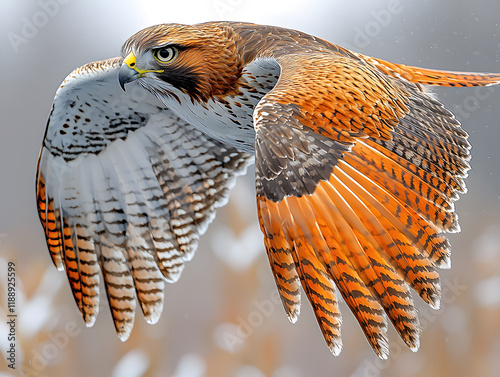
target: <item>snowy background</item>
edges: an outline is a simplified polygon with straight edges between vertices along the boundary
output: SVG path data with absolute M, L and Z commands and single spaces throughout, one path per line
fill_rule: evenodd
M 150 327 L 138 313 L 131 337 L 125 344 L 117 339 L 105 301 L 95 326 L 87 330 L 73 301 L 65 274 L 56 271 L 50 260 L 35 209 L 34 180 L 37 157 L 54 92 L 69 71 L 87 62 L 117 56 L 124 41 L 133 33 L 152 24 L 173 22 L 190 23 L 217 20 L 235 20 L 277 25 L 301 30 L 351 49 L 397 63 L 452 70 L 500 72 L 500 3 L 496 0 L 401 1 L 397 0 L 289 0 L 285 1 L 237 0 L 180 1 L 130 0 L 0 0 L 0 352 L 0 376 L 108 376 L 119 377 L 162 376 L 188 377 L 209 376 L 261 377 L 338 376 L 372 377 L 381 376 L 500 376 L 500 154 L 500 89 L 435 89 L 439 97 L 461 120 L 473 146 L 473 168 L 467 181 L 469 192 L 456 204 L 463 232 L 451 236 L 453 269 L 442 272 L 443 302 L 440 311 L 433 311 L 416 297 L 423 330 L 420 351 L 411 353 L 390 329 L 391 357 L 386 362 L 378 361 L 346 306 L 342 305 L 344 349 L 339 357 L 330 355 L 308 302 L 304 301 L 298 323 L 291 325 L 276 298 L 276 292 L 257 224 L 252 172 L 239 180 L 228 206 L 223 209 L 201 242 L 199 251 L 177 284 L 167 286 L 165 310 L 159 323 Z M 6 278 L 8 260 L 16 263 L 18 282 L 17 371 L 7 369 Z

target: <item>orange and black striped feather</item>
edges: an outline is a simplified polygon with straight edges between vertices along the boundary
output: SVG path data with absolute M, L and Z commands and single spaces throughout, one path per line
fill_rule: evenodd
M 318 54 L 276 56 L 282 70 L 278 84 L 260 102 L 256 110 L 256 170 L 259 217 L 271 265 L 277 250 L 291 251 L 297 272 L 327 341 L 331 346 L 332 330 L 341 334 L 338 325 L 328 328 L 323 320 L 338 310 L 330 292 L 333 282 L 358 320 L 370 343 L 380 357 L 388 356 L 387 327 L 383 314 L 383 310 L 404 341 L 414 350 L 418 349 L 420 328 L 409 287 L 413 287 L 433 308 L 439 308 L 441 288 L 436 268 L 450 266 L 450 245 L 444 233 L 459 230 L 453 203 L 465 189 L 464 180 L 469 169 L 470 149 L 466 134 L 452 114 L 415 84 L 458 85 L 466 86 L 492 84 L 500 80 L 498 75 L 464 74 L 422 70 L 412 76 L 404 73 L 412 68 L 370 59 L 357 60 L 339 54 Z

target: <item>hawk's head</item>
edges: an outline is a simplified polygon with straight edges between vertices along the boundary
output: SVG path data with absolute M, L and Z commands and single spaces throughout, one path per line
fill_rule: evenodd
M 173 97 L 178 99 L 177 93 L 187 94 L 195 101 L 205 101 L 215 95 L 222 95 L 235 88 L 237 81 L 241 74 L 242 64 L 237 52 L 232 29 L 225 22 L 217 24 L 205 24 L 193 26 L 177 24 L 165 24 L 153 26 L 140 31 L 127 40 L 122 49 L 123 64 L 119 74 L 119 82 L 124 90 L 126 83 L 136 80 L 143 86 L 158 97 Z

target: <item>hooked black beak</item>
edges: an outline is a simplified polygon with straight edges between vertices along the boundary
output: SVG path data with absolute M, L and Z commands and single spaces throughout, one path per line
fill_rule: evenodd
M 130 52 L 124 59 L 121 67 L 119 71 L 119 77 L 118 77 L 121 88 L 125 91 L 125 84 L 135 80 L 140 77 L 144 76 L 145 74 L 153 72 L 154 73 L 161 73 L 165 71 L 161 70 L 145 69 L 140 69 L 137 65 L 136 57 L 133 52 Z
M 125 90 L 126 92 L 125 85 L 126 84 L 133 81 L 137 79 L 139 75 L 139 72 L 130 67 L 126 64 L 125 63 L 120 67 L 118 78 L 120 86 L 124 92 Z

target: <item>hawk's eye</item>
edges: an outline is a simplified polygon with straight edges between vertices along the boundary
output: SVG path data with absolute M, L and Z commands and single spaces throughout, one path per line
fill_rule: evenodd
M 168 46 L 170 47 L 165 47 L 155 50 L 154 50 L 153 54 L 155 59 L 161 63 L 166 63 L 170 62 L 176 58 L 178 54 L 178 49 L 172 46 Z

